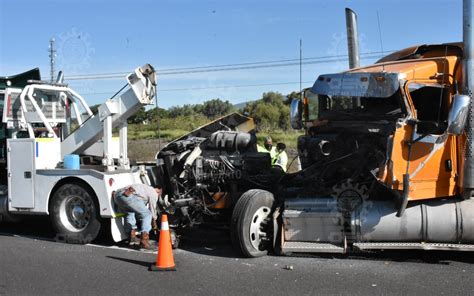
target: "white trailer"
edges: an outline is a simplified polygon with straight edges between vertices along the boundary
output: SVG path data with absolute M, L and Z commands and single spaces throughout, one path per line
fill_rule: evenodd
M 122 219 L 115 209 L 112 197 L 113 191 L 131 184 L 139 182 L 150 183 L 145 167 L 130 167 L 127 152 L 127 119 L 145 105 L 151 104 L 156 93 L 156 75 L 152 66 L 148 64 L 138 68 L 126 77 L 128 88 L 119 95 L 108 100 L 99 107 L 97 114 L 93 114 L 86 102 L 80 95 L 63 83 L 60 75 L 57 82 L 47 83 L 39 80 L 39 70 L 33 70 L 13 77 L 0 77 L 0 100 L 3 104 L 3 127 L 0 136 L 0 221 L 15 221 L 22 215 L 50 215 L 57 240 L 74 243 L 89 243 L 97 237 L 105 219 L 111 219 L 111 230 L 114 240 L 118 241 L 124 238 Z M 64 166 L 64 157 L 70 154 L 81 155 L 81 164 L 79 168 L 71 169 Z M 117 127 L 120 133 L 118 139 L 112 137 L 112 129 Z

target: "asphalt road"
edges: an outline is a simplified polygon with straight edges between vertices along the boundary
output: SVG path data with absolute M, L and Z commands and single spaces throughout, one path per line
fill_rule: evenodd
M 106 241 L 91 245 L 71 245 L 53 242 L 47 223 L 43 221 L 28 222 L 18 226 L 0 225 L 0 295 L 173 295 L 365 295 L 444 295 L 474 295 L 474 254 L 445 252 L 384 252 L 337 257 L 329 256 L 320 257 L 316 256 L 282 257 L 270 256 L 254 259 L 237 258 L 223 231 L 204 229 L 199 234 L 184 237 L 179 249 L 173 251 L 177 268 L 176 272 L 149 272 L 148 267 L 156 258 L 156 254 L 123 249 L 108 245 Z

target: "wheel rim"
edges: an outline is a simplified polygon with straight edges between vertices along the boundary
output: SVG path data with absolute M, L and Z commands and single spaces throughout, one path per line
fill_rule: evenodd
M 255 213 L 252 218 L 250 226 L 250 241 L 253 247 L 257 250 L 259 250 L 262 242 L 262 238 L 266 238 L 267 234 L 263 229 L 263 223 L 267 218 L 270 213 L 270 208 L 268 207 L 260 207 Z
M 73 195 L 66 198 L 61 202 L 60 209 L 60 219 L 63 226 L 68 230 L 72 232 L 79 232 L 86 228 L 89 224 L 92 210 L 92 203 L 83 197 L 75 195 Z

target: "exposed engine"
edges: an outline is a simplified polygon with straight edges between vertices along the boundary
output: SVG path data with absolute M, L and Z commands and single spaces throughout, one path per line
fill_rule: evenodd
M 206 137 L 190 136 L 171 143 L 162 150 L 157 157 L 163 180 L 164 193 L 160 202 L 163 210 L 173 214 L 175 226 L 186 226 L 200 223 L 207 216 L 216 216 L 219 209 L 231 208 L 242 192 L 252 188 L 270 188 L 272 183 L 270 154 L 266 153 L 258 153 L 256 149 L 256 139 L 254 134 L 234 131 L 217 131 Z
M 326 127 L 311 131 L 310 135 L 300 136 L 298 143 L 298 147 L 302 168 L 301 172 L 286 177 L 284 183 L 290 190 L 293 197 L 296 189 L 302 195 L 307 194 L 313 196 L 325 196 L 334 195 L 335 191 L 349 181 L 354 186 L 362 188 L 373 188 L 376 181 L 375 177 L 381 168 L 385 165 L 388 137 L 383 128 L 371 129 L 366 126 L 362 128 L 331 128 Z

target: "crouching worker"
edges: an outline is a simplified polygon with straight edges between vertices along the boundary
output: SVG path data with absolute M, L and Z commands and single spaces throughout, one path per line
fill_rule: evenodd
M 138 218 L 140 222 L 140 248 L 150 249 L 149 234 L 152 228 L 152 224 L 156 226 L 157 212 L 157 203 L 159 196 L 161 193 L 161 188 L 154 188 L 148 185 L 138 183 L 120 189 L 115 192 L 115 201 L 120 210 L 126 213 L 125 222 L 125 230 L 129 235 L 131 244 L 137 242 L 137 223 L 136 218 Z

